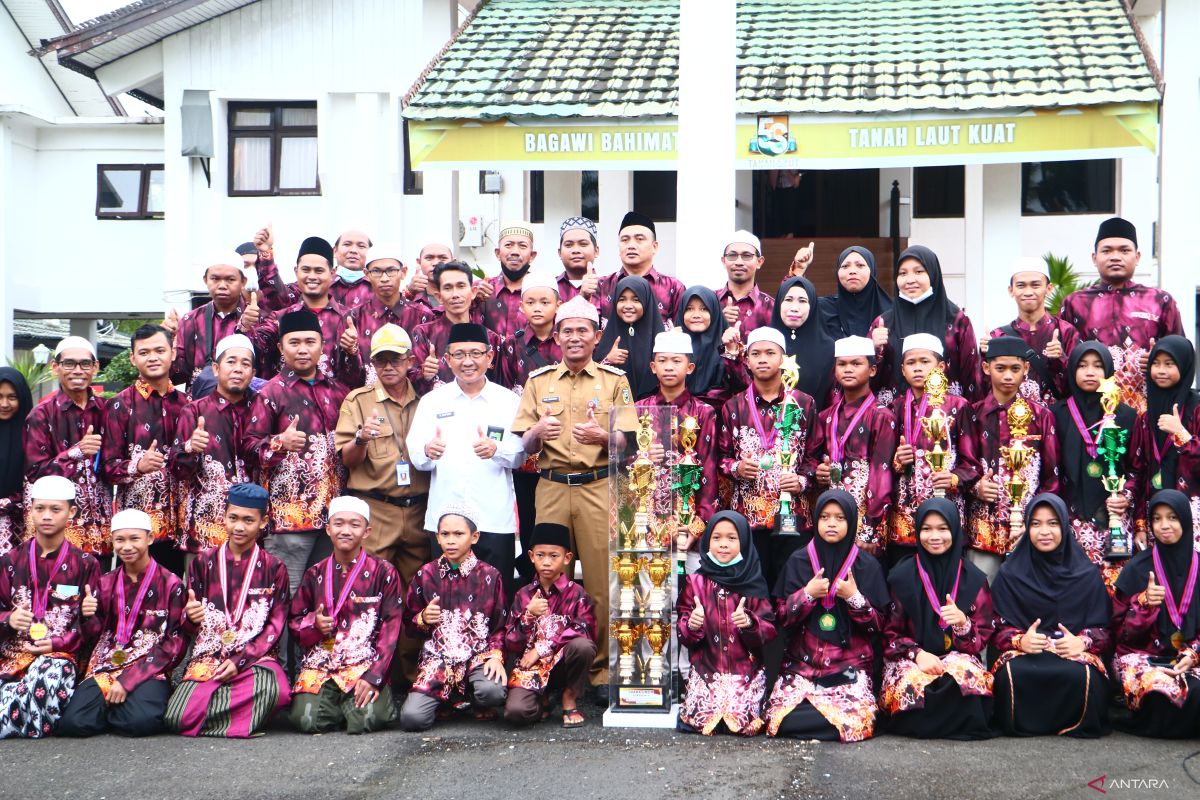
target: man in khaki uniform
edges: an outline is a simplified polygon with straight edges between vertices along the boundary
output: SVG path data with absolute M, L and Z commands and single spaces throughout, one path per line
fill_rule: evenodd
M 372 337 L 370 357 L 378 382 L 349 393 L 342 404 L 335 434 L 336 443 L 349 474 L 348 492 L 366 501 L 370 508 L 372 525 L 364 546 L 371 554 L 388 561 L 396 567 L 405 586 L 430 558 L 429 540 L 423 529 L 430 483 L 429 473 L 413 469 L 405 441 L 419 398 L 406 376 L 411 360 L 412 343 L 409 335 L 399 325 L 384 324 Z M 409 682 L 416 678 L 416 660 L 419 644 L 404 636 L 400 642 L 398 663 Z
M 620 369 L 595 363 L 591 358 L 600 336 L 598 311 L 579 296 L 559 307 L 555 319 L 555 338 L 563 353 L 563 362 L 536 370 L 529 375 L 512 430 L 522 434 L 527 454 L 537 454 L 541 478 L 536 491 L 536 522 L 564 524 L 571 530 L 575 552 L 582 564 L 585 587 L 595 603 L 598 626 L 598 649 L 589 680 L 593 686 L 607 685 L 609 582 L 609 512 L 608 453 L 610 416 L 616 412 L 621 430 L 633 430 L 632 397 L 628 380 Z

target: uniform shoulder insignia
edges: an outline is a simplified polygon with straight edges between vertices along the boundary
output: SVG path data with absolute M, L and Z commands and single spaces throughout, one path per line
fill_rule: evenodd
M 355 398 L 369 391 L 373 392 L 376 387 L 372 383 L 372 385 L 365 386 L 354 389 L 349 392 L 346 399 L 350 399 Z
M 557 364 L 551 364 L 539 368 L 527 374 L 527 378 L 531 378 L 550 372 L 558 366 Z
M 616 375 L 625 376 L 625 371 L 613 365 L 601 363 L 597 365 L 603 370 Z

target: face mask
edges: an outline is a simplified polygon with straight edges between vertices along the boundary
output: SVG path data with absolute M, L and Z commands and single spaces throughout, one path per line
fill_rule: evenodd
M 905 300 L 914 305 L 918 304 L 933 296 L 934 292 L 933 288 L 931 287 L 923 294 L 915 298 L 910 298 L 902 294 L 899 295 L 900 298 Z
M 532 265 L 531 264 L 527 264 L 515 271 L 510 269 L 502 264 L 501 267 L 502 272 L 508 280 L 513 281 L 521 280 L 526 273 L 528 273 Z
M 706 553 L 706 555 L 713 563 L 719 567 L 731 567 L 742 562 L 744 556 L 740 553 L 727 563 L 722 563 L 710 552 Z
M 338 265 L 336 272 L 337 277 L 342 278 L 345 282 L 354 283 L 363 278 L 363 272 L 352 270 Z

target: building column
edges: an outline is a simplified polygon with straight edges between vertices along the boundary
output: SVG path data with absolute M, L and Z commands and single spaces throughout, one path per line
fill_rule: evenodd
M 1194 341 L 1198 336 L 1196 323 L 1195 182 L 1200 172 L 1200 151 L 1192 138 L 1200 127 L 1200 62 L 1195 53 L 1195 32 L 1200 29 L 1200 5 L 1190 0 L 1163 0 L 1162 20 L 1163 34 L 1163 72 L 1168 88 L 1162 105 L 1159 196 L 1159 285 L 1174 296 L 1182 317 L 1184 334 Z M 1151 248 L 1142 243 L 1143 259 Z
M 1015 314 L 1006 292 L 1011 265 L 1021 254 L 1021 169 L 1020 164 L 989 164 L 985 165 L 968 165 L 965 170 L 965 262 L 962 266 L 962 279 L 964 286 L 964 309 L 971 318 L 977 335 L 982 335 L 993 328 L 1011 321 Z M 943 262 L 943 272 L 952 274 L 959 271 Z
M 735 213 L 736 81 L 736 36 L 737 9 L 735 0 L 680 3 L 679 111 L 676 251 L 675 276 L 688 285 L 719 286 L 725 278 L 719 256 L 724 237 L 734 230 Z
M 597 273 L 601 275 L 618 271 L 620 267 L 618 240 L 619 226 L 625 214 L 633 208 L 633 173 L 629 171 L 621 171 L 601 170 L 598 176 L 598 198 L 599 220 L 596 220 L 599 232 L 598 241 L 600 253 L 595 266 Z

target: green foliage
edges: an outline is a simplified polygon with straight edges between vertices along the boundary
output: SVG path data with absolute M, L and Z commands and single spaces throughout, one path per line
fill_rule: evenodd
M 18 371 L 25 379 L 31 391 L 41 385 L 54 380 L 54 375 L 49 364 L 38 364 L 31 353 L 26 352 L 9 358 L 9 365 Z
M 1075 271 L 1069 257 L 1060 257 L 1048 252 L 1042 257 L 1047 265 L 1050 275 L 1050 280 L 1055 288 L 1053 293 L 1048 295 L 1046 303 L 1047 309 L 1051 314 L 1058 315 L 1063 302 L 1068 295 L 1087 286 L 1087 280 Z
M 137 371 L 130 360 L 130 349 L 126 348 L 115 356 L 99 374 L 97 380 L 102 383 L 124 387 L 131 385 L 136 379 L 138 375 Z

